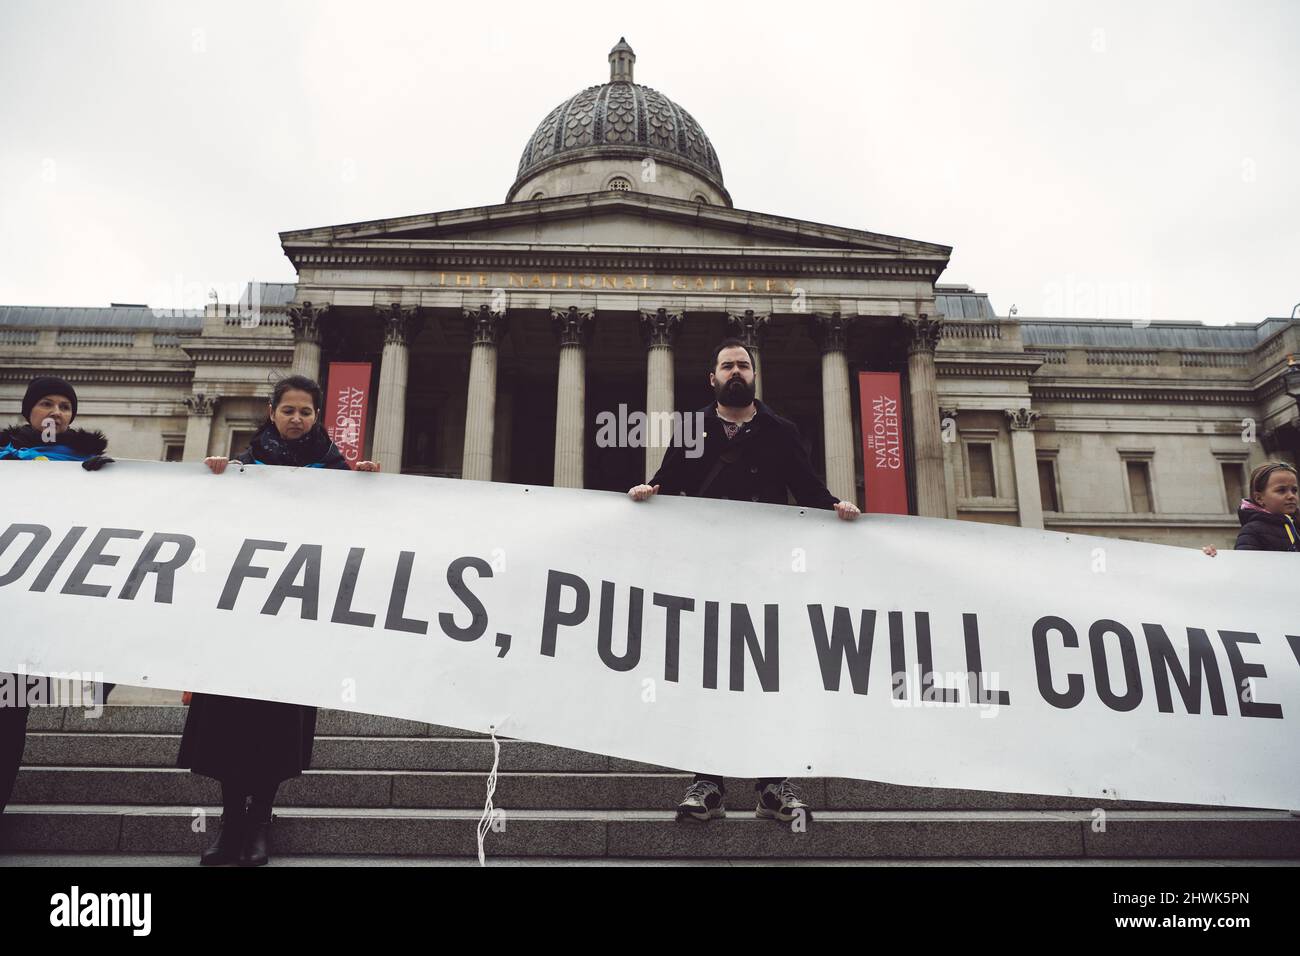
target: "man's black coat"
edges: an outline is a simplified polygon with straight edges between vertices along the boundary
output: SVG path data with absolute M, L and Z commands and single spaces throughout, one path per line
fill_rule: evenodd
M 648 483 L 660 486 L 659 494 L 680 494 L 710 498 L 788 504 L 788 491 L 800 506 L 831 509 L 838 500 L 816 475 L 794 423 L 777 415 L 765 404 L 756 400 L 757 415 L 733 438 L 728 439 L 713 404 L 698 411 L 704 422 L 703 454 L 695 458 L 687 457 L 686 450 L 677 443 L 668 449 L 660 468 Z M 721 458 L 721 467 L 714 473 Z

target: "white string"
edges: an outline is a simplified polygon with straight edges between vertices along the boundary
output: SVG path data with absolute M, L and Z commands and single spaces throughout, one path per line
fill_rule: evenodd
M 495 729 L 493 726 L 490 730 L 494 751 L 493 764 L 487 779 L 485 804 L 483 814 L 477 826 L 477 847 L 480 866 L 485 866 L 485 858 L 484 843 L 485 837 L 492 824 L 494 812 L 493 798 L 497 781 L 497 773 L 499 764 L 500 746 L 495 734 Z

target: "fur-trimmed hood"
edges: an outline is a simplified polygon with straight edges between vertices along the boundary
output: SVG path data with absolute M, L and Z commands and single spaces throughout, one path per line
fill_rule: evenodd
M 71 427 L 57 436 L 53 443 L 42 441 L 42 432 L 25 423 L 8 427 L 0 431 L 0 449 L 10 445 L 18 449 L 38 447 L 44 445 L 63 445 L 79 456 L 90 457 L 103 454 L 107 450 L 108 441 L 102 432 L 87 430 Z

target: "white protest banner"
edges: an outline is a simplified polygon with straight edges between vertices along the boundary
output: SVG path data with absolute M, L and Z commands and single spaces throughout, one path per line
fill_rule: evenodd
M 738 775 L 846 776 L 912 785 L 1278 808 L 1300 807 L 1300 646 L 1289 555 L 1226 552 L 1213 559 L 1193 550 L 982 524 L 881 515 L 842 523 L 830 511 L 662 496 L 640 504 L 614 493 L 278 467 L 250 467 L 215 476 L 200 464 L 117 462 L 94 474 L 63 463 L 0 463 L 0 668 L 33 672 L 101 672 L 109 681 L 280 700 L 425 721 L 692 770 Z

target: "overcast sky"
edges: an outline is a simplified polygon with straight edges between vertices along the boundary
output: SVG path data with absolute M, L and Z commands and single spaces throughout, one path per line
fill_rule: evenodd
M 636 80 L 663 92 L 691 112 L 711 138 L 736 207 L 951 245 L 955 251 L 943 279 L 988 292 L 999 314 L 1044 315 L 1252 322 L 1288 313 L 1300 299 L 1300 8 L 1299 2 L 1042 3 L 601 2 L 593 3 L 235 2 L 4 0 L 0 10 L 0 304 L 199 306 L 208 287 L 226 291 L 249 279 L 293 281 L 276 235 L 283 230 L 499 203 L 512 182 L 523 146 L 547 111 L 579 89 L 608 80 L 607 52 L 624 34 L 637 53 Z

